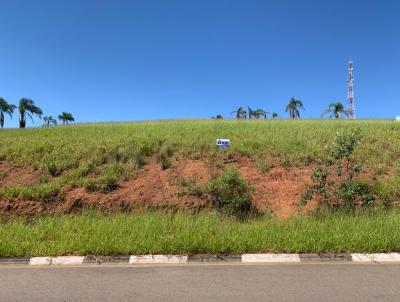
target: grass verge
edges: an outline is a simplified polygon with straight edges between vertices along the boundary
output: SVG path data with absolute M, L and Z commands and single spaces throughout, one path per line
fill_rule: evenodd
M 299 216 L 286 221 L 281 221 L 265 216 L 241 222 L 231 218 L 221 218 L 215 213 L 205 212 L 197 214 L 153 212 L 107 215 L 89 212 L 78 215 L 68 215 L 36 218 L 32 221 L 21 219 L 0 222 L 0 257 L 60 255 L 81 255 L 94 254 L 101 255 L 161 253 L 165 254 L 218 253 L 275 252 L 377 252 L 400 251 L 400 213 L 396 211 L 386 211 L 374 209 L 357 214 L 341 212 L 315 216 Z

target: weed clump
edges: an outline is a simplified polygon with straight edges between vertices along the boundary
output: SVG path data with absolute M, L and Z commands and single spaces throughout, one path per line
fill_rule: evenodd
M 259 159 L 256 162 L 257 169 L 262 173 L 265 174 L 267 173 L 274 167 L 272 163 L 266 159 L 261 159 L 263 158 Z
M 229 168 L 220 175 L 210 180 L 208 188 L 212 205 L 224 213 L 241 217 L 245 217 L 255 210 L 252 204 L 252 196 L 253 190 L 241 176 L 238 170 L 234 168 Z
M 160 165 L 163 170 L 170 168 L 172 164 L 171 159 L 172 156 L 174 152 L 173 149 L 168 143 L 164 142 L 163 142 L 160 147 L 157 157 L 157 161 Z
M 45 164 L 44 168 L 45 170 L 50 176 L 55 177 L 61 174 L 62 170 L 54 161 L 47 161 Z
M 87 179 L 83 184 L 86 190 L 90 192 L 99 192 L 108 193 L 118 188 L 118 182 L 119 178 L 123 175 L 125 171 L 122 164 L 114 164 L 113 165 L 107 166 L 102 176 L 98 178 L 94 179 Z

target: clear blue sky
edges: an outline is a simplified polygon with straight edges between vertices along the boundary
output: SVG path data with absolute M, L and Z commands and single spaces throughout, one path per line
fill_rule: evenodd
M 49 115 L 57 115 L 63 111 L 71 111 L 79 122 L 158 119 L 163 118 L 207 118 L 218 113 L 227 116 L 238 106 L 260 107 L 283 116 L 286 103 L 293 96 L 303 101 L 305 105 L 304 117 L 318 117 L 330 101 L 346 102 L 346 62 L 351 56 L 355 65 L 355 87 L 356 109 L 359 117 L 382 117 L 391 118 L 400 113 L 400 5 L 400 1 L 348 1 L 303 1 L 205 0 L 199 1 L 181 0 L 105 1 L 41 0 L 31 1 L 1 0 L 0 5 L 0 96 L 15 104 L 20 97 L 30 97 Z M 17 126 L 16 115 L 12 121 L 6 120 L 6 126 Z

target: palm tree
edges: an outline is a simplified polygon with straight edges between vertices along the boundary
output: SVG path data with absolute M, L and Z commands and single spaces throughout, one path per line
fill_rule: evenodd
M 43 118 L 44 124 L 45 126 L 50 127 L 52 125 L 57 125 L 57 120 L 52 116 L 44 116 Z
M 275 119 L 278 117 L 278 114 L 275 112 L 272 113 L 272 118 Z
M 285 111 L 290 113 L 289 114 L 290 118 L 294 119 L 296 118 L 300 118 L 300 114 L 299 109 L 304 109 L 303 103 L 300 100 L 296 100 L 296 99 L 292 97 L 287 106 Z
M 257 118 L 256 111 L 252 110 L 249 106 L 248 108 L 248 117 L 249 119 L 253 118 Z
M 261 117 L 267 118 L 267 115 L 270 113 L 264 110 L 259 108 L 255 109 L 257 110 L 252 110 L 249 106 L 248 108 L 248 117 L 249 119 L 253 118 L 258 119 Z
M 247 112 L 242 108 L 244 107 L 239 107 L 238 109 L 231 112 L 231 114 L 235 114 L 237 119 L 246 119 L 247 115 Z
M 35 105 L 33 100 L 27 98 L 23 98 L 21 99 L 20 100 L 18 109 L 19 111 L 19 124 L 20 128 L 25 128 L 26 124 L 26 116 L 30 117 L 33 123 L 33 115 L 38 115 L 40 119 L 43 113 L 41 109 Z
M 58 116 L 58 119 L 62 121 L 63 123 L 63 125 L 68 125 L 69 122 L 74 122 L 74 118 L 71 113 L 65 112 L 64 112 Z
M 327 109 L 324 110 L 321 115 L 321 118 L 326 114 L 330 113 L 330 118 L 335 117 L 335 119 L 337 119 L 341 118 L 341 114 L 347 115 L 345 116 L 348 117 L 351 115 L 351 109 L 345 109 L 342 103 L 338 102 L 332 102 Z
M 4 126 L 4 121 L 5 119 L 4 114 L 8 114 L 12 119 L 12 115 L 16 106 L 5 101 L 6 100 L 0 97 L 0 125 L 2 129 Z
M 268 116 L 269 112 L 266 111 L 262 109 L 258 108 L 259 109 L 256 109 L 254 114 L 257 119 L 261 117 L 264 117 L 266 119 Z

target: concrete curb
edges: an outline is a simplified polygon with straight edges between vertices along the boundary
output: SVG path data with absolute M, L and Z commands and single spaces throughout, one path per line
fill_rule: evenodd
M 147 264 L 173 264 L 208 263 L 242 263 L 246 264 L 273 263 L 336 263 L 340 262 L 367 263 L 400 263 L 400 253 L 374 253 L 370 254 L 360 253 L 354 253 L 350 254 L 344 253 L 334 254 L 330 253 L 314 254 L 279 254 L 267 253 L 265 254 L 254 254 L 232 255 L 217 254 L 179 255 L 148 255 L 96 256 L 92 255 L 88 256 L 68 256 L 46 257 L 35 257 L 29 258 L 25 257 L 5 258 L 0 258 L 0 266 L 9 265 L 51 266 L 71 266 L 97 264 L 95 265 L 112 264 L 138 265 Z

